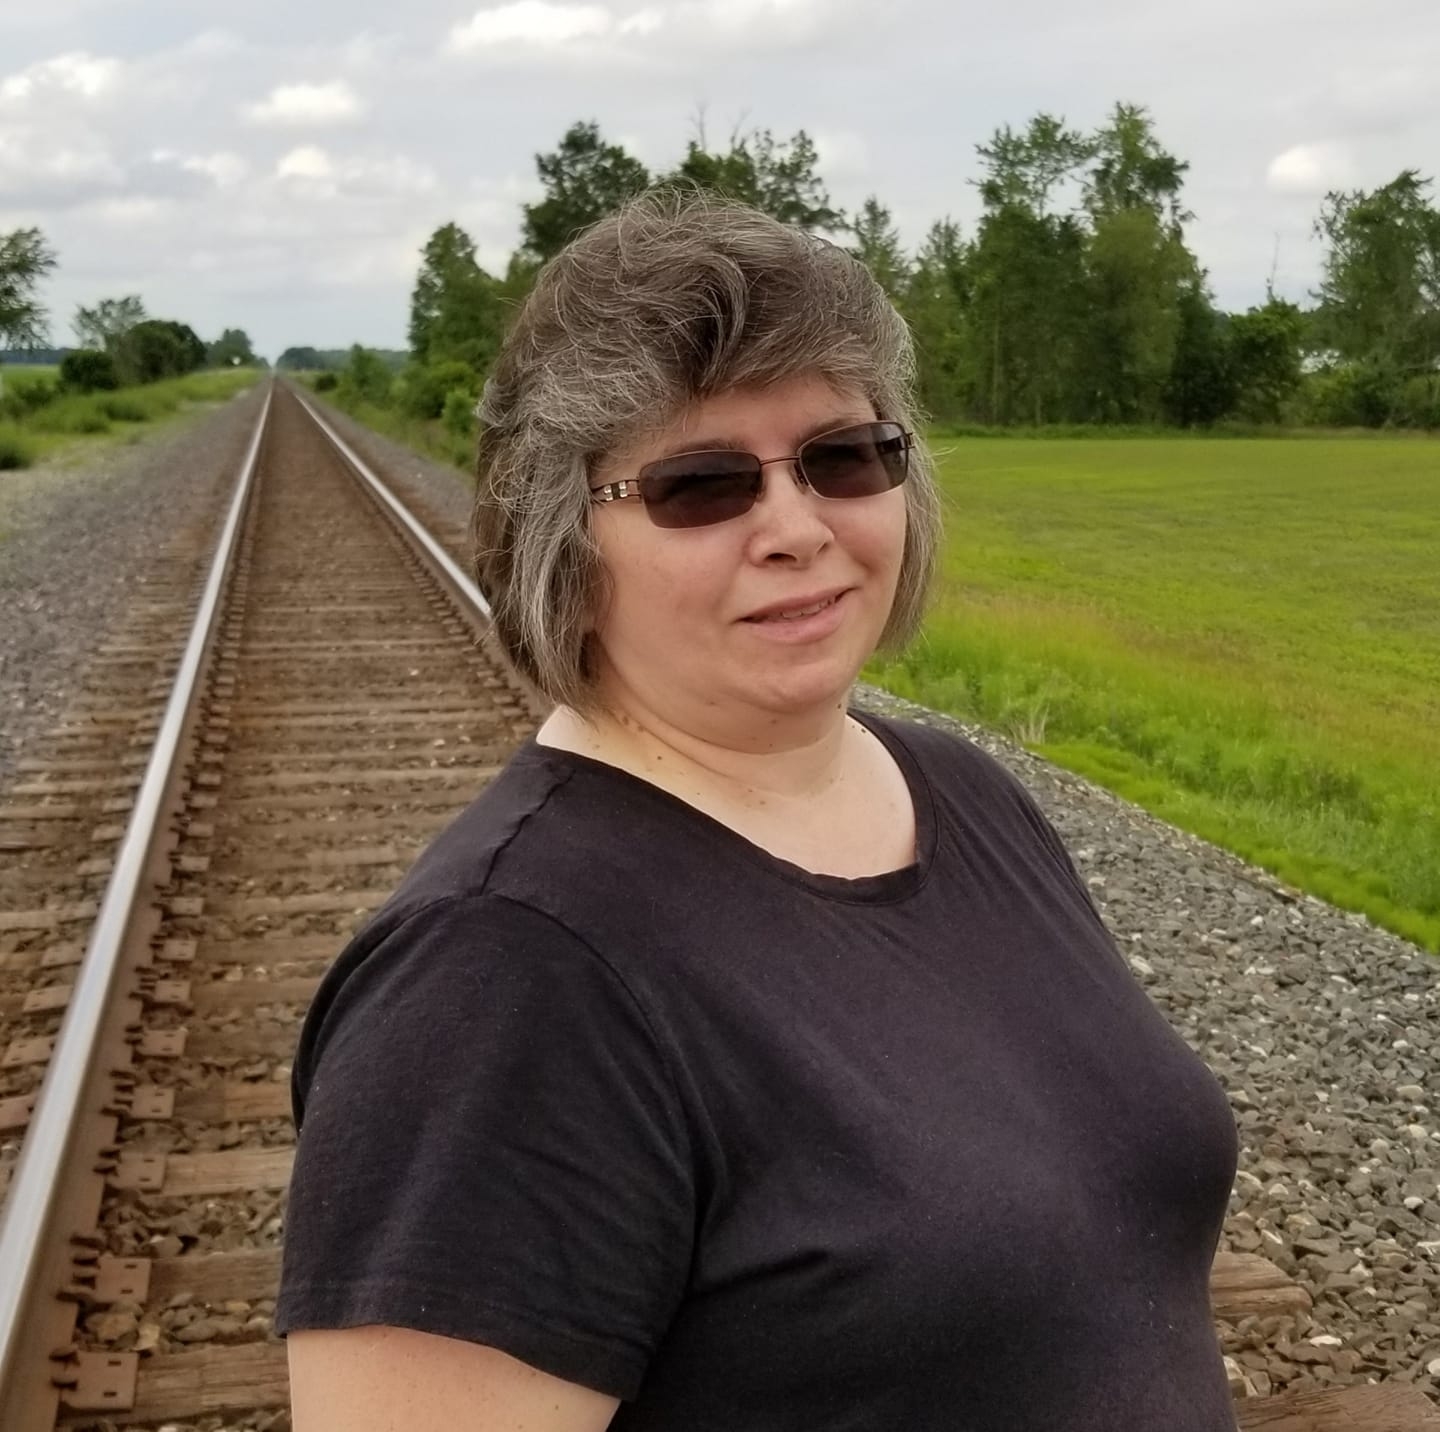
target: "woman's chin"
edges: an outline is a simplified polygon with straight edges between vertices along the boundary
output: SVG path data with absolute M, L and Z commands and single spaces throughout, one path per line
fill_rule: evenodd
M 773 714 L 801 715 L 825 710 L 843 703 L 859 673 L 859 668 L 849 663 L 808 663 L 797 661 L 792 668 L 766 673 L 765 679 L 752 682 L 753 704 Z

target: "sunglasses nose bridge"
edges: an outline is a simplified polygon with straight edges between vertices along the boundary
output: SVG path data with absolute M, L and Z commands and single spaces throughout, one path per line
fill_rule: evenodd
M 806 489 L 810 488 L 810 484 L 805 474 L 799 453 L 768 459 L 757 459 L 757 464 L 763 479 L 764 468 L 772 465 L 787 463 L 793 466 L 792 474 L 798 486 Z

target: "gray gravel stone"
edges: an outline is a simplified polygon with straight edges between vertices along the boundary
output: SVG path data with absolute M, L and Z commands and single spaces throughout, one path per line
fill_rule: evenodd
M 100 644 L 167 536 L 192 523 L 215 528 L 223 493 L 234 480 L 259 410 L 260 390 L 254 389 L 217 407 L 207 407 L 154 431 L 137 433 L 136 441 L 84 448 L 23 471 L 0 473 L 0 705 L 0 781 L 8 777 L 25 738 L 53 722 L 83 679 L 86 658 Z

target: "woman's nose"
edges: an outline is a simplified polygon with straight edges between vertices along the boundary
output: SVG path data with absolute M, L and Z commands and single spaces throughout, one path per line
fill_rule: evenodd
M 808 561 L 829 543 L 832 533 L 823 511 L 824 499 L 818 498 L 804 481 L 794 459 L 767 462 L 764 486 L 755 507 L 755 535 L 762 558 L 789 557 Z

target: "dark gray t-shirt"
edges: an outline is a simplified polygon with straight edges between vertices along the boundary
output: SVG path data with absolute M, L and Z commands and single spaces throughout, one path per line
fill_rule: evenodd
M 1224 1092 L 1135 983 L 1054 832 L 1017 780 L 975 746 L 925 728 L 862 717 L 901 763 L 916 806 L 917 864 L 857 881 L 802 871 L 643 781 L 598 762 L 530 744 L 436 842 L 327 976 L 307 1020 L 294 1075 L 299 1147 L 288 1209 L 280 1329 L 389 1323 L 490 1344 L 552 1374 L 623 1398 L 612 1427 L 635 1432 L 1228 1432 L 1235 1426 L 1208 1303 L 1208 1276 L 1235 1169 L 1236 1133 Z

